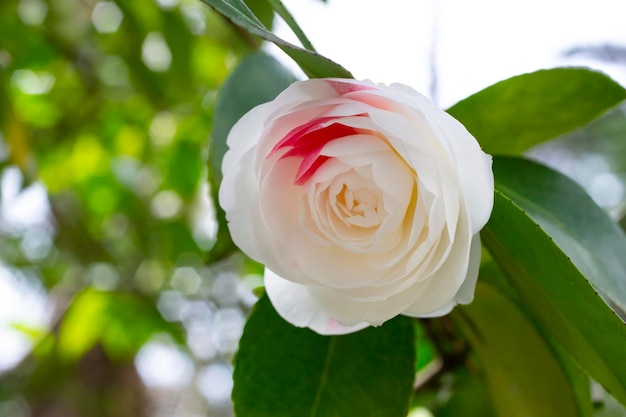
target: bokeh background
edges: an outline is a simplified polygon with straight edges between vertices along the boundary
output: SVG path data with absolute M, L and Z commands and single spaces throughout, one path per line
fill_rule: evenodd
M 213 251 L 216 233 L 207 162 L 213 109 L 219 86 L 243 56 L 259 47 L 260 42 L 240 31 L 199 1 L 146 0 L 120 1 L 63 0 L 3 0 L 0 5 L 0 417 L 42 416 L 230 416 L 231 363 L 249 306 L 255 301 L 250 289 L 260 284 L 258 275 L 239 277 L 242 261 Z M 249 4 L 271 23 L 271 8 L 260 0 Z
M 232 361 L 248 310 L 256 299 L 252 290 L 262 284 L 261 267 L 221 247 L 216 224 L 209 158 L 213 111 L 223 81 L 245 56 L 261 48 L 273 51 L 196 0 L 0 0 L 0 417 L 157 417 L 231 416 Z M 560 32 L 551 50 L 539 49 L 542 39 L 553 39 L 548 31 L 529 36 L 498 19 L 477 24 L 479 16 L 512 16 L 512 11 L 473 2 L 477 7 L 463 12 L 451 2 L 363 2 L 357 16 L 348 0 L 286 2 L 318 48 L 361 77 L 409 83 L 445 105 L 505 77 L 547 66 L 584 63 L 606 71 L 621 81 L 625 75 L 626 51 L 619 38 L 624 35 L 620 1 L 571 4 L 572 15 L 531 5 L 529 15 L 544 21 L 563 13 L 544 28 Z M 582 183 L 594 198 L 618 220 L 623 218 L 626 180 L 625 110 L 617 108 L 590 126 L 532 152 L 530 156 L 561 169 Z M 274 21 L 269 5 L 263 0 L 246 1 L 264 22 L 289 38 L 283 23 Z M 525 27 L 544 27 L 526 20 Z M 475 31 L 460 27 L 468 21 Z M 575 35 L 563 34 L 569 26 Z

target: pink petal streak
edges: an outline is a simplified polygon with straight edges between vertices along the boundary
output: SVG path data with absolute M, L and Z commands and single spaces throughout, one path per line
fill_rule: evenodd
M 280 159 L 288 157 L 301 157 L 302 160 L 293 183 L 300 185 L 304 184 L 329 158 L 323 155 L 320 155 L 322 150 L 330 141 L 357 134 L 362 133 L 359 129 L 347 126 L 337 122 L 330 122 L 334 119 L 341 120 L 330 117 L 324 117 L 309 122 L 292 130 L 272 148 L 270 155 L 280 149 L 287 148 L 291 148 L 281 156 Z

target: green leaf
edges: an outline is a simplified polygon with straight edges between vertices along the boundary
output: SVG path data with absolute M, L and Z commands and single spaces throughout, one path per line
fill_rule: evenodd
M 544 334 L 541 327 L 537 325 L 537 330 L 551 347 L 553 353 L 558 360 L 568 378 L 576 398 L 580 416 L 590 416 L 592 413 L 592 407 L 590 387 L 590 380 L 577 364 L 573 362 L 570 356 L 548 335 Z M 526 316 L 526 320 L 534 324 L 535 320 L 528 312 L 526 307 L 522 302 L 517 292 L 487 252 L 483 257 L 479 274 L 481 283 L 489 287 L 512 303 L 516 305 L 517 309 Z
M 440 408 L 435 406 L 433 411 L 436 417 L 496 417 L 493 407 L 488 387 L 486 382 L 482 376 L 475 373 L 469 373 L 463 368 L 454 375 L 453 384 L 450 390 L 450 396 Z M 415 417 L 423 416 L 423 414 L 417 414 Z M 443 395 L 439 394 L 439 398 L 444 397 Z
M 586 372 L 576 363 L 572 360 L 571 356 L 560 347 L 553 339 L 548 336 L 544 335 L 544 337 L 550 345 L 555 355 L 559 360 L 562 367 L 568 378 L 577 401 L 578 410 L 581 417 L 585 417 L 593 415 L 594 406 L 592 398 L 592 391 L 590 388 L 592 381 Z
M 619 227 L 588 195 L 580 186 L 567 177 L 543 166 L 524 159 L 500 157 L 494 159 L 494 171 L 496 179 L 496 187 L 522 209 L 545 231 L 571 260 L 581 273 L 613 304 L 626 311 L 626 237 Z
M 297 23 L 289 11 L 284 5 L 281 0 L 268 0 L 272 7 L 276 12 L 287 24 L 297 37 L 298 39 L 306 49 L 315 52 L 315 49 L 312 44 L 309 40 L 306 35 Z
M 626 98 L 626 90 L 608 77 L 600 73 L 580 68 L 556 68 L 517 76 L 491 86 L 465 99 L 451 107 L 448 112 L 463 123 L 466 127 L 477 139 L 485 151 L 492 154 L 517 155 L 533 146 L 573 130 L 584 125 Z
M 235 362 L 233 399 L 237 417 L 329 417 L 333 416 L 350 417 L 405 417 L 408 411 L 414 376 L 414 362 L 415 358 L 413 325 L 409 318 L 400 316 L 376 328 L 368 328 L 353 334 L 341 336 L 321 336 L 308 329 L 297 328 L 285 322 L 274 310 L 266 295 L 256 305 L 245 327 Z
M 201 0 L 229 19 L 235 24 L 251 33 L 275 44 L 294 60 L 302 69 L 306 75 L 312 78 L 337 77 L 340 78 L 352 78 L 351 73 L 338 64 L 323 56 L 315 52 L 297 46 L 285 41 L 266 29 L 266 28 L 249 9 L 242 0 Z
M 274 21 L 274 11 L 272 7 L 267 0 L 245 0 L 245 4 L 260 21 L 265 28 L 271 29 L 273 25 Z
M 423 324 L 416 320 L 414 323 L 417 358 L 416 356 L 415 371 L 418 373 L 427 369 L 431 365 L 439 360 L 437 349 L 434 343 L 430 338 L 424 328 Z
M 580 416 L 574 391 L 565 372 L 549 346 L 517 306 L 490 286 L 480 282 L 476 288 L 475 300 L 470 305 L 457 308 L 452 317 L 461 325 L 481 363 L 497 415 L 511 417 L 541 417 Z
M 553 339 L 574 361 L 607 389 L 616 398 L 626 405 L 626 362 L 623 357 L 626 344 L 626 326 L 598 295 L 592 286 L 571 261 L 537 222 L 533 221 L 526 212 L 501 190 L 496 188 L 494 210 L 490 220 L 481 235 L 484 244 L 518 293 L 521 300 L 540 327 L 542 333 Z

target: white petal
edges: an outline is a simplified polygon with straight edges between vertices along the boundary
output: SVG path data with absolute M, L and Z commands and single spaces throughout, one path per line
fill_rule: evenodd
M 385 135 L 391 144 L 405 160 L 407 164 L 416 171 L 421 193 L 426 189 L 435 196 L 440 205 L 431 208 L 431 221 L 439 226 L 435 227 L 440 230 L 443 222 L 449 225 L 448 232 L 455 233 L 459 209 L 459 197 L 460 187 L 457 172 L 452 163 L 453 162 L 437 136 L 437 132 L 433 131 L 429 122 L 419 112 L 411 120 L 400 114 L 379 110 L 370 112 L 371 120 L 376 123 L 379 131 Z M 454 239 L 453 234 L 449 238 Z
M 304 273 L 319 284 L 335 288 L 353 288 L 372 284 L 379 281 L 388 272 L 383 269 L 373 269 L 368 264 L 366 255 L 352 252 L 335 245 L 321 245 L 318 241 L 314 240 L 307 235 L 302 234 L 298 239 L 294 239 L 291 255 Z
M 340 139 L 331 141 L 327 144 L 326 144 L 321 152 L 322 155 L 333 157 L 351 157 L 358 156 L 372 158 L 372 155 L 367 154 L 382 152 L 389 152 L 392 150 L 386 142 L 375 136 L 367 134 L 357 134 L 355 135 L 347 136 Z M 365 163 L 360 164 L 365 166 Z
M 324 79 L 311 79 L 304 81 L 297 81 L 292 84 L 286 89 L 281 92 L 273 101 L 274 105 L 273 107 L 280 113 L 284 113 L 284 107 L 289 107 L 300 104 L 328 98 L 338 97 L 339 95 Z
M 469 233 L 469 228 L 468 219 L 464 216 L 460 217 L 456 234 L 456 240 L 453 242 L 451 250 L 442 266 L 428 281 L 428 287 L 414 303 L 404 311 L 404 314 L 417 317 L 422 317 L 441 309 L 448 305 L 454 298 L 467 277 L 468 273 L 471 243 L 473 237 Z
M 271 106 L 265 104 L 255 108 L 242 117 L 232 128 L 227 140 L 229 149 L 224 156 L 222 163 L 223 178 L 219 191 L 219 201 L 220 205 L 226 213 L 230 232 L 234 242 L 249 256 L 258 261 L 262 261 L 257 241 L 254 237 L 254 229 L 259 226 L 258 199 L 258 179 L 253 168 L 254 148 L 259 139 L 258 135 L 261 131 L 266 116 L 271 110 Z
M 379 126 L 394 130 L 392 136 L 405 140 L 409 138 L 430 138 L 422 129 L 427 128 L 435 133 L 433 137 L 443 145 L 448 157 L 452 158 L 452 164 L 458 173 L 458 180 L 461 185 L 467 209 L 470 213 L 473 233 L 477 233 L 486 223 L 490 215 L 493 204 L 493 176 L 491 168 L 491 157 L 481 150 L 476 140 L 465 128 L 461 123 L 445 112 L 437 107 L 425 97 L 409 87 L 399 84 L 393 84 L 388 89 L 365 91 L 357 93 L 363 95 L 378 95 L 386 97 L 390 103 L 387 107 L 392 112 L 370 112 L 372 119 L 376 118 Z M 402 126 L 402 116 L 417 120 L 416 125 L 423 134 L 419 136 L 408 136 L 398 131 L 408 129 Z M 394 142 L 394 146 L 406 159 L 412 152 L 407 150 L 406 146 L 420 148 L 419 141 L 412 140 L 404 146 Z M 392 119 L 396 119 L 396 123 L 388 123 Z
M 272 102 L 268 102 L 255 107 L 241 117 L 232 127 L 227 137 L 227 144 L 229 148 L 229 152 L 233 152 L 239 155 L 254 147 L 257 143 L 267 118 L 273 110 L 274 106 Z
M 299 202 L 302 197 L 302 187 L 294 184 L 294 179 L 300 163 L 296 158 L 287 158 L 272 163 L 267 172 L 267 174 L 260 185 L 259 196 L 260 211 L 268 232 L 277 239 L 281 240 L 290 239 L 293 235 L 298 233 L 298 208 Z
M 470 252 L 470 260 L 466 278 L 455 296 L 453 302 L 452 300 L 437 310 L 427 313 L 414 314 L 410 311 L 406 311 L 404 315 L 414 316 L 423 318 L 434 317 L 440 317 L 446 315 L 458 304 L 469 304 L 473 300 L 475 288 L 477 281 L 481 255 L 481 246 L 480 237 L 477 233 L 472 240 Z
M 260 167 L 272 152 L 273 148 L 289 133 L 295 128 L 306 124 L 322 116 L 327 106 L 326 107 L 323 100 L 320 104 L 296 111 L 286 105 L 282 110 L 286 113 L 279 113 L 275 111 L 269 115 L 265 125 L 261 126 L 261 130 L 259 133 L 259 140 L 256 146 L 256 153 L 255 166 L 258 171 Z
M 441 317 L 446 315 L 451 312 L 456 305 L 455 301 L 450 301 L 438 309 L 431 312 L 421 313 L 417 315 L 412 314 L 409 312 L 404 312 L 403 315 L 422 318 L 428 318 Z
M 414 300 L 420 296 L 429 283 L 417 282 L 405 290 L 386 298 L 373 301 L 362 302 L 349 298 L 340 291 L 328 288 L 318 287 L 309 287 L 309 293 L 321 308 L 340 321 L 347 324 L 355 324 L 363 321 L 375 326 L 380 325 L 385 322 L 402 313 L 411 305 Z
M 344 95 L 348 95 L 354 92 L 363 91 L 363 90 L 367 91 L 373 89 L 377 89 L 381 88 L 369 80 L 357 80 L 345 78 L 329 78 L 324 80 L 336 90 L 338 94 Z
M 240 163 L 248 169 L 240 168 L 236 175 L 229 173 L 224 177 L 220 190 L 220 202 L 225 211 L 229 230 L 234 243 L 249 257 L 261 263 L 270 265 L 282 274 L 287 274 L 295 279 L 303 279 L 302 274 L 293 261 L 285 262 L 281 260 L 281 255 L 287 253 L 283 246 L 288 246 L 288 242 L 274 239 L 260 210 L 262 205 L 259 200 L 260 196 L 256 188 L 256 178 L 253 174 L 252 164 L 247 162 L 252 158 L 252 151 L 248 151 Z M 273 231 L 277 233 L 282 231 L 276 227 Z
M 370 326 L 365 322 L 361 322 L 351 326 L 346 326 L 322 311 L 315 301 L 310 295 L 306 286 L 293 283 L 283 279 L 267 268 L 265 271 L 265 286 L 268 296 L 274 307 L 280 316 L 287 321 L 297 327 L 308 327 L 319 334 L 326 335 L 335 335 L 352 333 Z
M 484 153 L 476 140 L 461 123 L 448 114 L 438 109 L 430 109 L 430 114 L 439 124 L 445 133 L 445 139 L 449 142 L 459 181 L 465 201 L 465 205 L 470 215 L 473 233 L 479 232 L 489 219 L 493 206 L 494 179 L 492 169 L 492 159 L 490 155 Z
M 482 250 L 480 235 L 477 233 L 472 237 L 469 259 L 469 263 L 467 275 L 459 290 L 455 296 L 455 301 L 460 304 L 468 304 L 472 302 L 479 273 Z

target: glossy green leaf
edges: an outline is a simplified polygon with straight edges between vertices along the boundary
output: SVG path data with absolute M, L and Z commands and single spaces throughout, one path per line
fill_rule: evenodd
M 454 375 L 454 380 L 449 397 L 439 409 L 435 408 L 435 417 L 496 417 L 490 397 L 489 389 L 485 380 L 482 376 L 476 373 L 468 373 L 465 369 L 457 373 L 462 375 Z M 414 417 L 423 416 L 419 414 Z
M 276 12 L 287 24 L 297 37 L 306 50 L 315 51 L 315 49 L 312 44 L 303 31 L 297 23 L 294 18 L 286 7 L 281 0 L 268 0 L 272 7 Z
M 274 11 L 272 7 L 267 0 L 244 0 L 246 5 L 252 12 L 261 22 L 265 28 L 272 29 L 274 22 Z
M 235 362 L 233 399 L 237 417 L 334 417 L 405 417 L 408 411 L 414 376 L 414 362 L 415 358 L 413 326 L 409 318 L 400 316 L 376 328 L 368 328 L 353 334 L 338 336 L 321 336 L 308 329 L 297 328 L 285 322 L 274 310 L 267 297 L 262 297 L 256 305 L 245 327 Z
M 588 195 L 580 186 L 567 177 L 543 166 L 524 159 L 504 158 L 494 158 L 494 169 L 496 180 L 496 187 L 527 213 L 554 241 L 571 260 L 585 277 L 613 304 L 626 311 L 626 237 L 619 227 Z
M 323 56 L 313 51 L 307 50 L 287 42 L 270 32 L 249 9 L 242 0 L 201 0 L 229 19 L 235 24 L 251 33 L 275 44 L 280 48 L 296 62 L 309 77 L 314 78 L 332 77 L 347 78 L 352 78 L 351 73 L 338 64 Z
M 572 359 L 570 355 L 566 352 L 551 338 L 544 334 L 544 337 L 551 347 L 555 355 L 558 359 L 563 369 L 569 380 L 571 387 L 576 398 L 579 414 L 582 417 L 592 416 L 594 407 L 592 397 L 592 391 L 590 388 L 592 381 L 586 372 Z
M 569 381 L 577 402 L 578 415 L 583 416 L 590 416 L 592 413 L 592 407 L 590 385 L 590 379 L 562 348 L 548 335 L 542 332 L 540 327 L 535 330 L 543 337 L 545 343 L 549 344 L 555 358 L 560 364 Z M 529 313 L 526 307 L 522 302 L 517 292 L 487 252 L 483 257 L 479 274 L 481 283 L 491 288 L 502 297 L 514 304 L 521 314 L 525 315 L 527 321 L 534 323 L 533 317 Z
M 525 211 L 502 191 L 496 189 L 494 210 L 489 222 L 481 234 L 484 244 L 516 290 L 524 304 L 545 335 L 551 338 L 579 365 L 621 402 L 626 404 L 626 362 L 623 357 L 626 344 L 626 326 L 598 295 L 590 283 L 538 223 L 532 220 Z
M 519 154 L 533 146 L 566 133 L 584 125 L 626 98 L 626 90 L 604 74 L 581 68 L 556 68 L 517 76 L 491 86 L 461 101 L 450 108 L 448 112 L 463 123 L 466 127 L 478 140 L 485 151 L 492 154 L 501 154 L 514 155 Z
M 472 304 L 459 308 L 452 316 L 460 323 L 481 363 L 496 412 L 499 416 L 520 417 L 580 416 L 574 391 L 565 372 L 549 346 L 517 306 L 491 287 L 481 282 L 477 285 L 475 299 Z

